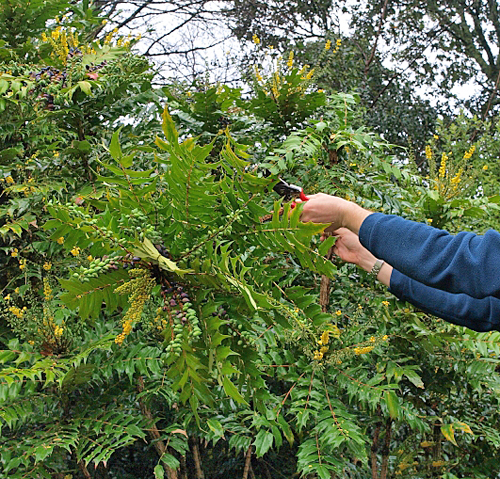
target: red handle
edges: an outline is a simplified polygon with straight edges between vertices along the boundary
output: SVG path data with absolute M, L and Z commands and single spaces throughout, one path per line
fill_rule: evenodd
M 309 197 L 308 197 L 304 194 L 303 189 L 300 193 L 300 199 L 303 201 L 308 201 L 309 199 Z M 293 209 L 296 205 L 295 201 L 294 203 L 293 201 L 291 204 L 291 209 Z

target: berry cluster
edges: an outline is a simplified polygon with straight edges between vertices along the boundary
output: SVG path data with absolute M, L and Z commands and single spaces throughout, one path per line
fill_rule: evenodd
M 218 316 L 221 320 L 222 319 L 226 321 L 227 329 L 227 335 L 232 336 L 236 342 L 237 345 L 243 347 L 251 347 L 255 345 L 255 339 L 251 332 L 244 330 L 244 327 L 242 323 L 230 318 L 226 310 L 221 306 L 219 306 L 218 310 L 211 314 L 214 316 Z
M 72 277 L 81 281 L 82 282 L 88 282 L 91 278 L 95 278 L 109 270 L 117 270 L 118 266 L 115 261 L 116 253 L 113 253 L 109 256 L 105 256 L 101 259 L 97 258 L 90 261 L 89 265 L 86 267 L 80 266 L 79 270 L 72 274 Z
M 199 324 L 199 320 L 188 293 L 184 291 L 184 286 L 172 282 L 167 285 L 162 285 L 162 293 L 165 303 L 163 309 L 169 312 L 173 325 L 171 334 L 172 338 L 166 349 L 168 352 L 178 356 L 182 353 L 182 345 L 185 340 L 189 344 L 198 339 L 202 334 Z
M 146 237 L 154 243 L 161 243 L 161 235 L 156 230 L 154 226 L 150 224 L 150 220 L 144 212 L 136 208 L 131 211 L 130 215 L 122 216 L 119 221 L 119 225 L 124 234 L 133 237 L 137 236 L 141 242 Z

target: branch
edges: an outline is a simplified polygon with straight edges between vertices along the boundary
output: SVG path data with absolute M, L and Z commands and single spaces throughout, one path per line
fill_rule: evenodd
M 377 46 L 381 33 L 383 24 L 385 17 L 388 1 L 389 0 L 384 0 L 384 3 L 382 7 L 381 17 L 379 22 L 378 31 L 376 35 L 370 55 L 365 64 L 364 75 L 366 79 L 370 66 L 373 61 L 375 54 Z
M 376 423 L 376 427 L 374 433 L 373 440 L 371 448 L 371 463 L 372 479 L 378 479 L 377 453 L 378 452 L 380 431 L 382 423 L 380 421 Z M 377 407 L 376 415 L 380 417 L 381 415 L 381 409 L 380 404 Z
M 391 430 L 392 426 L 392 419 L 388 417 L 386 424 L 385 433 L 385 437 L 384 446 L 382 452 L 382 461 L 381 468 L 380 479 L 387 479 L 388 467 L 389 456 L 390 450 Z
M 250 471 L 252 452 L 253 447 L 254 446 L 250 445 L 246 453 L 246 456 L 244 468 L 242 479 L 248 479 L 249 469 Z

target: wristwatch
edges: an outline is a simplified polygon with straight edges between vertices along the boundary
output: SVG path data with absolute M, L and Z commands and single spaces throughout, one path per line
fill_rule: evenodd
M 382 267 L 385 262 L 383 260 L 379 259 L 377 259 L 369 274 L 375 278 L 377 278 L 378 275 Z

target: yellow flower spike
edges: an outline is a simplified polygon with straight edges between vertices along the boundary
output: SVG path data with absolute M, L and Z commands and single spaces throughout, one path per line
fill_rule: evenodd
M 328 331 L 324 331 L 321 336 L 321 340 L 322 344 L 327 345 L 329 342 L 329 333 Z
M 331 40 L 327 40 L 327 43 L 326 41 L 324 49 L 326 50 L 330 50 L 331 46 L 331 42 L 332 44 Z
M 449 158 L 447 154 L 445 153 L 442 154 L 441 162 L 439 170 L 439 178 L 444 178 L 446 173 L 446 165 Z
M 257 66 L 254 66 L 255 74 L 256 78 L 258 82 L 262 82 L 263 80 L 263 78 Z
M 428 145 L 426 145 L 425 149 L 425 153 L 427 160 L 431 160 L 433 156 L 433 153 L 431 147 Z
M 314 74 L 315 69 L 312 69 L 307 73 L 306 78 L 308 80 L 312 79 L 312 78 Z
M 293 67 L 294 59 L 294 53 L 292 50 L 289 54 L 289 57 L 287 62 L 287 66 L 288 68 L 292 68 Z
M 374 349 L 374 346 L 368 346 L 364 347 L 358 347 L 354 348 L 354 351 L 356 355 L 361 355 L 366 354 L 370 352 Z

